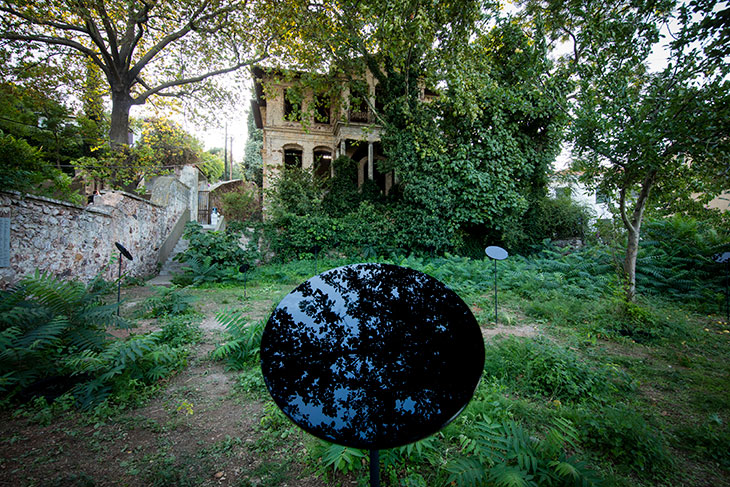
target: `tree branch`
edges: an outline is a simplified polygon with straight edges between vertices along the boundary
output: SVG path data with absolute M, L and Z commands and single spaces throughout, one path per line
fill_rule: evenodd
M 0 6 L 0 12 L 4 12 L 17 17 L 32 24 L 43 25 L 67 31 L 73 31 L 85 34 L 88 32 L 81 27 L 73 24 L 57 22 L 50 20 L 45 20 L 31 16 L 7 6 Z
M 626 228 L 631 232 L 635 232 L 635 229 L 629 220 L 627 215 L 626 208 L 626 187 L 622 186 L 619 192 L 619 209 L 621 218 Z
M 115 59 L 119 60 L 119 51 L 117 41 L 118 34 L 116 29 L 113 24 L 109 20 L 109 16 L 107 12 L 103 0 L 98 0 L 95 2 L 96 10 L 100 17 L 104 26 L 104 29 L 107 34 L 107 37 L 112 55 Z
M 4 39 L 27 42 L 66 46 L 78 51 L 88 56 L 99 66 L 104 69 L 104 65 L 98 57 L 97 53 L 77 42 L 62 38 L 42 35 L 24 35 L 9 33 L 2 33 L 0 36 Z
M 203 16 L 198 18 L 204 11 L 208 5 L 205 1 L 194 13 L 186 24 L 181 28 L 165 37 L 148 51 L 130 70 L 130 76 L 133 80 L 154 57 L 171 43 L 183 37 L 195 29 L 195 23 L 204 22 L 224 13 L 231 12 L 240 7 L 237 5 L 228 5 Z
M 253 59 L 237 63 L 235 65 L 212 71 L 193 77 L 169 81 L 161 84 L 142 93 L 133 99 L 133 104 L 143 104 L 151 95 L 166 96 L 171 96 L 160 92 L 170 88 L 199 82 L 212 77 L 232 72 L 237 70 L 245 66 L 257 63 L 268 57 L 268 53 Z

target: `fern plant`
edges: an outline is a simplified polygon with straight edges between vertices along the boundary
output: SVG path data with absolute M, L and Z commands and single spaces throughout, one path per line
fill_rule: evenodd
M 145 312 L 145 316 L 151 317 L 170 316 L 174 316 L 189 313 L 192 309 L 192 303 L 197 299 L 193 296 L 182 294 L 176 286 L 166 287 L 160 286 L 155 288 L 155 295 L 147 299 L 143 305 Z
M 20 281 L 18 285 L 9 291 L 0 292 L 0 392 L 11 397 L 40 380 L 55 376 L 69 376 L 74 373 L 65 360 L 67 356 L 84 352 L 100 353 L 108 343 L 107 327 L 130 328 L 133 324 L 117 315 L 117 303 L 105 304 L 102 299 L 107 287 L 97 279 L 86 285 L 77 282 L 60 280 L 50 275 L 37 272 Z
M 98 404 L 115 392 L 119 392 L 131 384 L 147 385 L 158 381 L 184 365 L 187 351 L 184 347 L 174 347 L 162 342 L 163 331 L 143 335 L 135 335 L 126 340 L 114 341 L 101 352 L 89 350 L 67 357 L 64 361 L 66 366 L 76 374 L 92 377 L 92 379 L 77 384 L 71 391 L 82 409 L 87 409 Z
M 229 339 L 213 351 L 212 357 L 217 360 L 225 359 L 231 368 L 239 370 L 256 361 L 259 356 L 261 338 L 265 325 L 265 319 L 252 324 L 249 323 L 243 310 L 224 310 L 217 315 L 217 321 L 225 327 L 229 335 Z
M 492 423 L 488 421 L 483 421 L 475 425 L 474 437 L 466 440 L 463 445 L 469 456 L 453 460 L 446 465 L 446 469 L 450 474 L 447 484 L 467 487 L 478 487 L 486 485 L 501 487 L 578 486 L 584 487 L 601 485 L 600 478 L 590 469 L 586 463 L 566 454 L 566 448 L 576 449 L 577 432 L 570 422 L 564 419 L 557 419 L 542 438 L 533 436 L 522 426 L 514 422 Z

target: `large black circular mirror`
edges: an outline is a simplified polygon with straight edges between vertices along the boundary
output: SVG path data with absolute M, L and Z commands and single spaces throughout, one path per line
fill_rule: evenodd
M 484 346 L 480 328 L 467 305 L 452 291 L 436 279 L 415 270 L 386 264 L 356 264 L 327 271 L 304 282 L 284 298 L 274 311 L 265 328 L 261 343 L 261 366 L 266 385 L 276 403 L 294 423 L 317 437 L 346 446 L 376 450 L 404 445 L 436 433 L 458 415 L 470 400 L 481 376 L 484 360 Z

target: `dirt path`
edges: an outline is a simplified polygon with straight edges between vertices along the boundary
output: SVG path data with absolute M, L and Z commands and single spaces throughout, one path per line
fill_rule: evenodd
M 221 340 L 223 331 L 215 318 L 217 307 L 204 306 L 205 315 L 200 326 L 204 336 L 191 352 L 187 367 L 170 379 L 160 391 L 142 407 L 124 412 L 117 417 L 95 424 L 74 413 L 51 419 L 47 426 L 23 417 L 13 418 L 9 411 L 0 412 L 0 486 L 259 486 L 321 486 L 323 481 L 310 475 L 302 475 L 303 465 L 290 461 L 293 452 L 267 451 L 259 423 L 264 414 L 264 403 L 241 392 L 235 387 L 239 374 L 225 370 L 223 364 L 210 359 L 209 354 Z

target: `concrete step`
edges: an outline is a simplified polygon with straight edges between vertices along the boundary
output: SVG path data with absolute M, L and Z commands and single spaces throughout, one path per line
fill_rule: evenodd
M 146 283 L 150 285 L 161 286 L 168 286 L 172 285 L 171 279 L 174 274 L 182 272 L 185 265 L 182 263 L 174 260 L 175 256 L 185 251 L 189 246 L 189 242 L 185 239 L 181 237 L 164 263 L 163 263 L 157 276 Z

